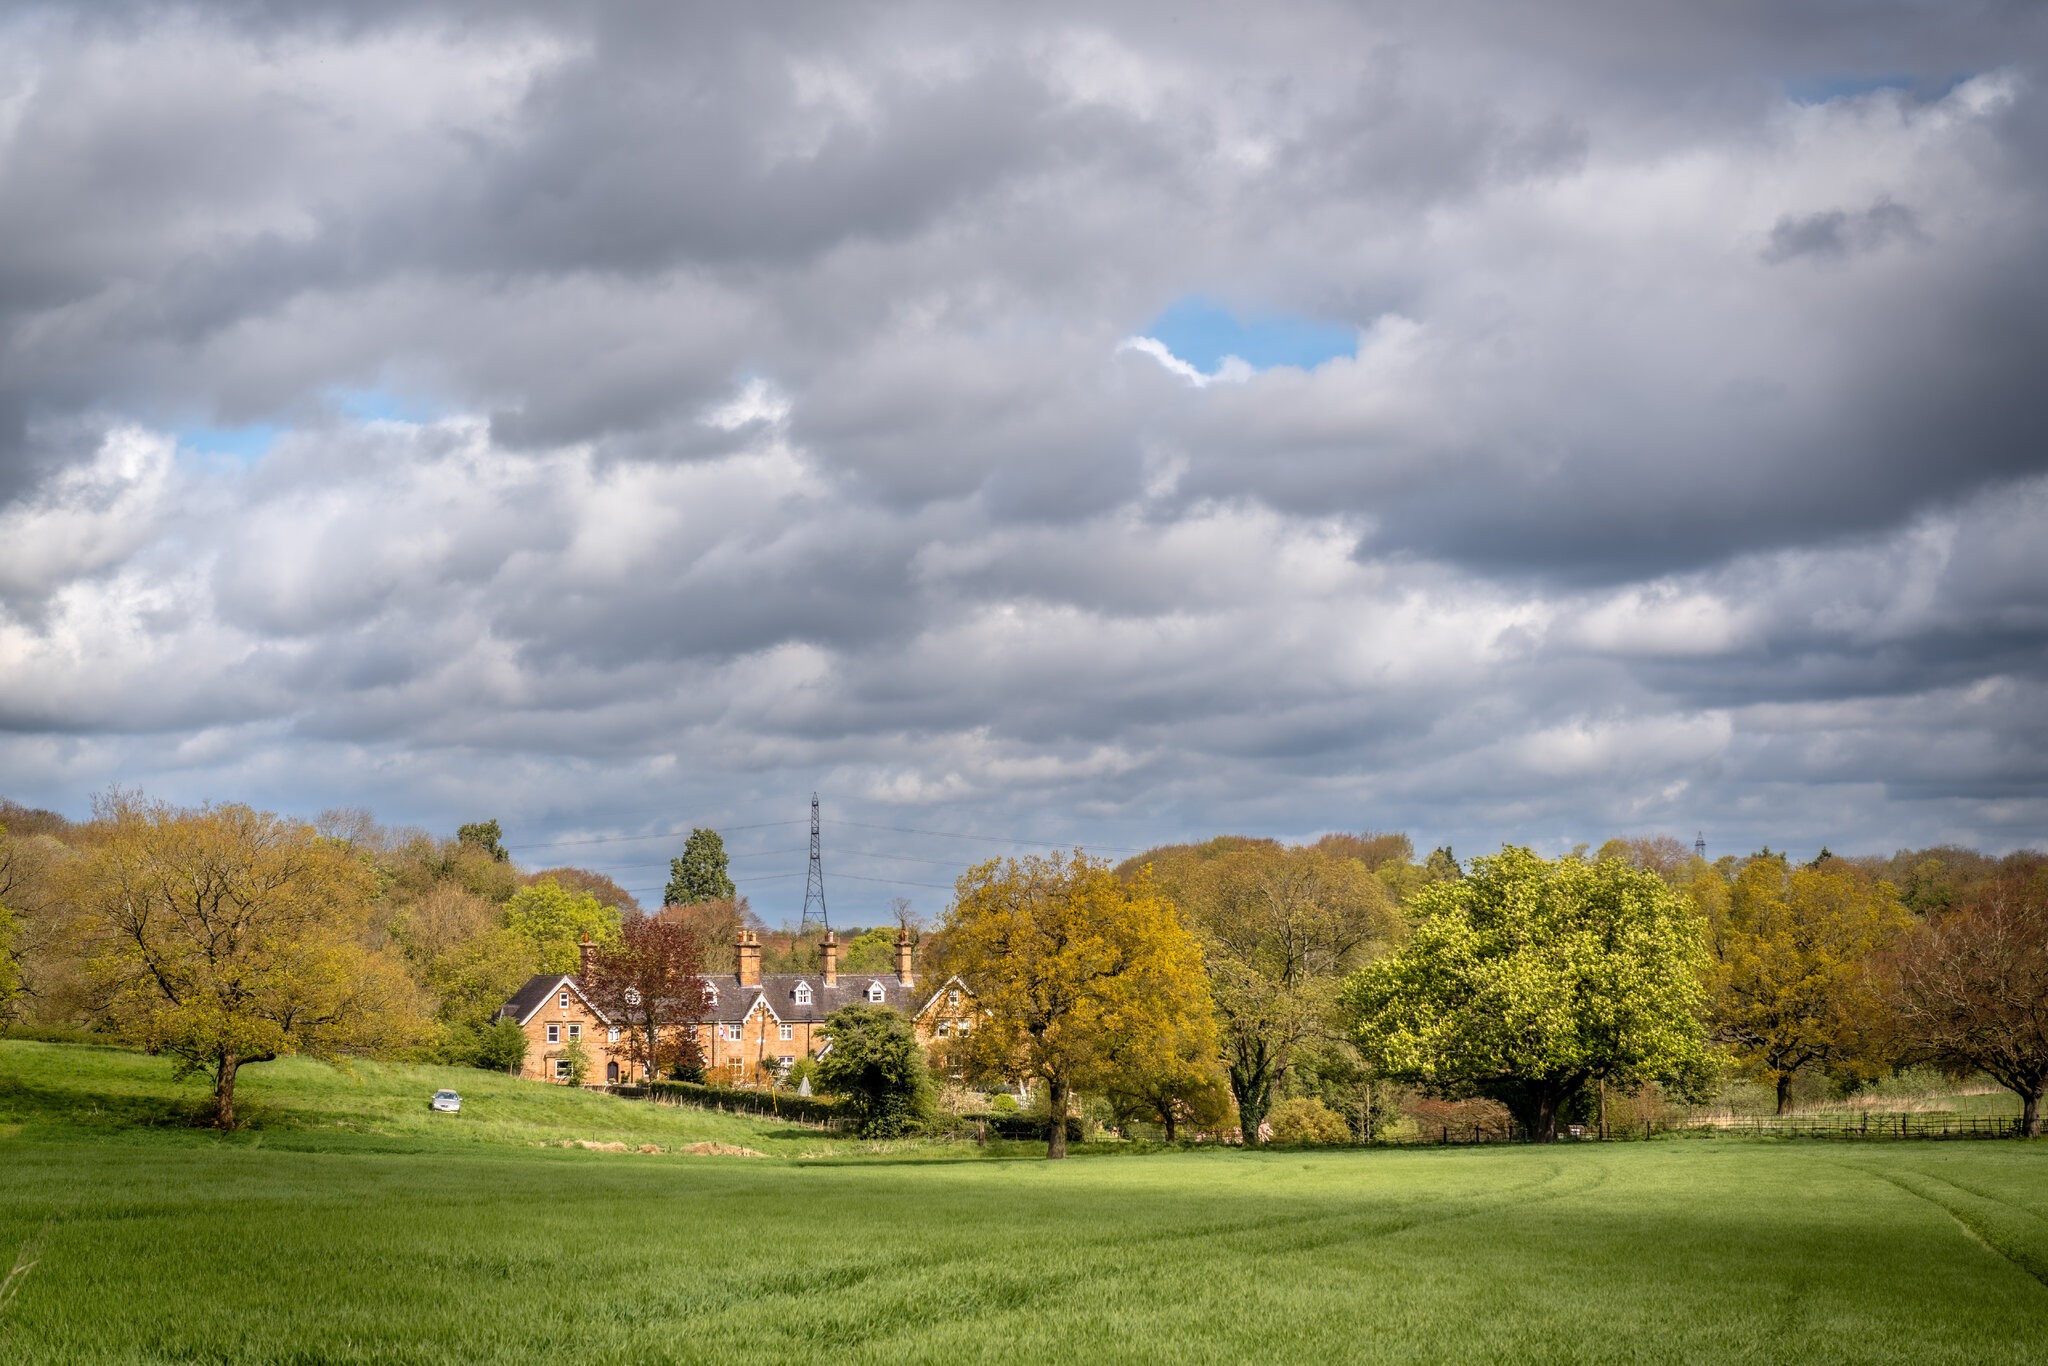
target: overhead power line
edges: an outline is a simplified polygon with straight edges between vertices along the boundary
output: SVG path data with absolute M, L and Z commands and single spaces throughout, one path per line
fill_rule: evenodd
M 1000 837 L 975 834 L 889 826 L 842 820 L 837 824 L 891 832 L 989 842 L 1029 845 L 1064 849 L 1074 847 L 1075 842 L 1039 840 L 1016 837 Z M 1097 845 L 1082 845 L 1110 852 L 1139 853 L 1140 849 Z
M 539 843 L 513 844 L 503 846 L 509 850 L 528 850 L 687 837 L 689 830 L 675 830 L 634 836 L 600 837 Z M 722 827 L 720 834 L 726 833 L 804 824 L 801 820 L 781 821 Z

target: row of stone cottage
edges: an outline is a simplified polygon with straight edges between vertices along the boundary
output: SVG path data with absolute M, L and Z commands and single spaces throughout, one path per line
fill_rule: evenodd
M 970 1026 L 971 997 L 957 976 L 922 992 L 916 983 L 909 934 L 899 931 L 894 973 L 841 975 L 838 968 L 839 945 L 829 930 L 820 944 L 821 970 L 814 974 L 762 974 L 759 934 L 743 929 L 737 938 L 737 970 L 729 975 L 706 975 L 707 1018 L 682 1027 L 694 1030 L 709 1080 L 740 1086 L 758 1081 L 768 1063 L 787 1071 L 797 1059 L 818 1054 L 827 1046 L 818 1033 L 831 1011 L 848 1004 L 869 1003 L 889 1006 L 907 1015 L 922 1046 Z M 641 1071 L 621 1037 L 622 1029 L 587 996 L 578 977 L 588 974 L 592 945 L 584 945 L 581 974 L 542 974 L 532 977 L 500 1008 L 499 1017 L 517 1020 L 529 1041 L 522 1076 L 566 1083 L 572 1079 L 568 1046 L 580 1042 L 592 1066 L 591 1081 L 600 1076 L 609 1084 L 641 1080 Z

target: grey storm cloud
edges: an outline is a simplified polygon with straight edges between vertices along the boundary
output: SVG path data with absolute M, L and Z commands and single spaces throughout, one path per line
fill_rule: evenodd
M 1654 830 L 1773 844 L 2038 843 L 2048 808 L 2048 441 L 2035 391 L 2048 340 L 2048 19 L 2002 4 L 1576 4 L 1548 6 L 1100 6 L 231 3 L 13 6 L 0 21 L 0 791 L 73 809 L 109 782 L 307 810 L 352 802 L 439 827 L 492 811 L 529 843 L 796 815 L 808 790 L 873 825 L 1133 846 L 1232 828 L 1287 834 L 1388 825 L 1473 848 Z M 1133 338 L 1184 298 L 1356 332 L 1355 355 L 1217 371 Z M 845 829 L 850 904 L 945 880 L 946 859 L 1003 846 Z M 597 844 L 589 856 L 639 887 L 638 855 Z

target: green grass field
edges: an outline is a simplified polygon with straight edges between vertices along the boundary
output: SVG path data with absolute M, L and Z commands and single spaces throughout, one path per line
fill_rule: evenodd
M 2048 1360 L 2048 1143 L 1808 1143 L 1707 1139 L 1535 1148 L 1249 1153 L 1216 1150 L 1043 1161 L 929 1149 L 879 1156 L 767 1121 L 675 1111 L 433 1069 L 361 1069 L 354 1079 L 295 1063 L 250 1086 L 262 1127 L 227 1137 L 141 1124 L 170 1096 L 162 1062 L 97 1050 L 0 1043 L 0 1105 L 0 1265 L 24 1243 L 38 1259 L 0 1315 L 0 1360 L 276 1362 L 939 1360 L 2014 1361 Z M 777 1154 L 756 1159 L 531 1148 L 564 1137 L 641 1137 L 664 1145 L 714 1137 Z M 470 1102 L 466 1130 L 426 1123 L 424 1093 L 451 1075 Z M 69 1116 L 103 1074 L 129 1077 L 133 1090 L 81 1124 Z

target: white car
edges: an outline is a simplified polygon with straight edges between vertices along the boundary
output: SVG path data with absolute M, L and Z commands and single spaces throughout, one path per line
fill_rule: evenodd
M 429 1105 L 433 1111 L 453 1113 L 458 1113 L 461 1109 L 461 1098 L 458 1093 L 452 1090 L 440 1090 L 433 1094 Z

